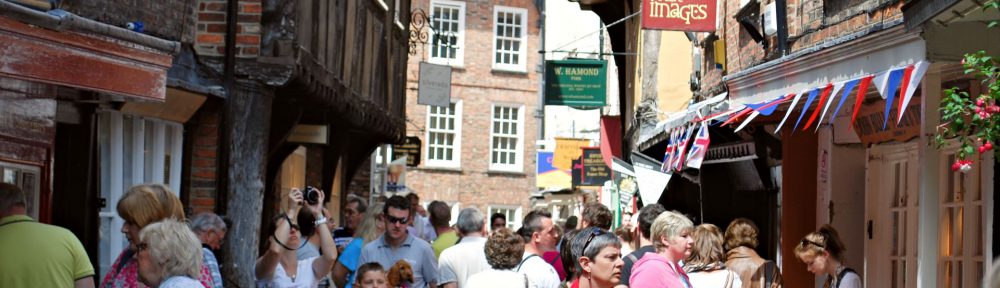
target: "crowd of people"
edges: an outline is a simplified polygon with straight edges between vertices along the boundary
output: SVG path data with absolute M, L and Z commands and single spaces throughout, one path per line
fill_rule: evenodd
M 783 287 L 779 266 L 755 253 L 759 231 L 752 221 L 742 218 L 732 221 L 725 230 L 711 224 L 695 225 L 687 216 L 655 204 L 644 206 L 634 218 L 627 214 L 622 226 L 612 230 L 612 212 L 602 204 L 586 203 L 579 219 L 573 216 L 561 227 L 546 210 L 533 210 L 524 216 L 517 231 L 509 230 L 505 214 L 486 215 L 476 208 L 461 209 L 453 226 L 450 206 L 435 200 L 423 209 L 416 194 L 388 197 L 369 205 L 364 199 L 349 196 L 344 206 L 344 227 L 336 227 L 329 219 L 331 212 L 324 209 L 324 192 L 293 189 L 284 196 L 281 213 L 270 222 L 267 245 L 254 267 L 258 287 L 463 287 L 616 288 L 621 287 L 734 288 Z M 125 223 L 121 230 L 129 243 L 102 278 L 99 287 L 224 287 L 216 254 L 227 234 L 227 222 L 213 213 L 203 213 L 187 218 L 177 195 L 164 185 L 148 184 L 133 186 L 118 200 L 116 210 Z M 0 274 L 0 282 L 6 287 L 94 287 L 94 270 L 80 241 L 67 229 L 39 223 L 26 216 L 24 194 L 16 186 L 0 183 Z M 825 287 L 862 287 L 860 275 L 843 264 L 845 247 L 833 227 L 826 225 L 803 238 L 793 252 L 812 274 L 829 276 Z M 306 201 L 306 193 L 318 194 L 317 201 Z

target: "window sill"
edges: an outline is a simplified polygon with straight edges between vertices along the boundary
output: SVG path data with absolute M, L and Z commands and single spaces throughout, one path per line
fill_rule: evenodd
M 528 175 L 522 171 L 499 170 L 496 169 L 489 169 L 486 173 L 489 175 L 505 176 L 509 176 L 524 177 Z
M 464 171 L 459 167 L 437 166 L 425 166 L 421 167 L 419 167 L 415 170 L 421 171 L 436 172 L 438 172 L 462 173 Z
M 496 73 L 516 74 L 521 75 L 526 75 L 528 74 L 526 70 L 522 70 L 510 69 L 501 68 L 493 67 L 491 72 Z

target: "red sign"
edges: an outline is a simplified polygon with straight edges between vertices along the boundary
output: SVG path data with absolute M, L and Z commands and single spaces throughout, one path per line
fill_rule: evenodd
M 712 32 L 716 31 L 716 18 L 717 0 L 643 0 L 642 14 L 642 29 L 670 30 L 698 32 Z

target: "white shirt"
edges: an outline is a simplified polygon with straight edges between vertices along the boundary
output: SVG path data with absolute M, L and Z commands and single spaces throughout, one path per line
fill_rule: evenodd
M 455 282 L 459 288 L 466 287 L 479 287 L 466 284 L 469 277 L 479 272 L 492 269 L 486 259 L 485 250 L 485 246 L 487 239 L 482 237 L 466 237 L 461 239 L 459 243 L 442 251 L 438 260 L 439 264 L 439 285 Z
M 515 288 L 534 287 L 526 275 L 510 270 L 491 270 L 485 270 L 470 276 L 467 282 L 468 287 L 485 288 Z
M 520 267 L 515 268 L 515 271 L 523 273 L 528 277 L 532 288 L 558 288 L 560 285 L 560 280 L 558 275 L 553 266 L 546 262 L 544 260 L 541 256 L 529 253 L 524 253 Z
M 742 287 L 742 283 L 739 275 L 732 271 L 727 269 L 722 269 L 709 272 L 703 272 L 687 273 L 692 287 L 714 287 L 727 288 L 726 284 L 728 275 L 731 274 L 732 278 L 731 286 L 727 287 Z
M 279 262 L 276 268 L 274 274 L 271 279 L 258 279 L 257 283 L 257 287 L 292 287 L 296 288 L 317 287 L 318 283 L 318 280 L 315 276 L 312 265 L 314 260 L 319 257 L 314 257 L 303 260 L 297 261 L 296 277 L 294 280 L 288 276 L 285 270 Z

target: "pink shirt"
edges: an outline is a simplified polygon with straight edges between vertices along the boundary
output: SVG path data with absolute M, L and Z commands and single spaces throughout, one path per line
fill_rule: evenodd
M 105 276 L 99 287 L 105 288 L 106 287 L 118 288 L 147 287 L 138 280 L 138 262 L 135 254 L 131 254 L 127 259 L 123 259 L 129 251 L 125 249 L 120 254 L 108 273 Z M 213 287 L 213 282 L 211 273 L 205 265 L 202 265 L 199 280 L 205 288 Z
M 665 257 L 656 253 L 649 252 L 644 255 L 634 264 L 629 281 L 631 287 L 637 287 L 676 288 L 691 288 L 689 280 L 685 272 L 676 263 L 672 263 Z

